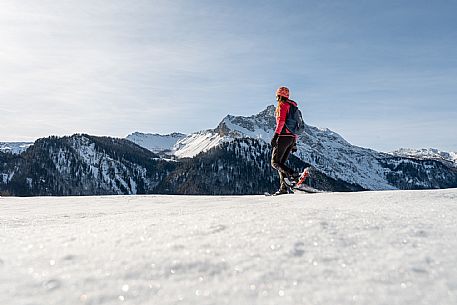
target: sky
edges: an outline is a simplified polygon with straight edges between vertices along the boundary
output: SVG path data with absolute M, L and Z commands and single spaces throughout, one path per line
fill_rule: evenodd
M 79 133 L 124 137 L 135 131 L 151 133 L 192 132 L 215 127 L 227 114 L 248 116 L 257 113 L 275 102 L 275 90 L 280 86 L 289 86 L 292 98 L 298 103 L 307 124 L 333 130 L 353 144 L 382 151 L 390 151 L 400 148 L 435 148 L 457 152 L 457 1 L 355 0 L 351 1 L 303 0 L 298 1 L 136 0 L 69 0 L 65 1 L 1 0 L 0 5 L 0 141 L 32 141 L 41 137 Z

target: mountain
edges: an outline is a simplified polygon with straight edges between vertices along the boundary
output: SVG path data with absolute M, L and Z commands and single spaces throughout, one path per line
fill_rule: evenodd
M 186 135 L 179 133 L 174 133 L 166 135 L 154 134 L 136 132 L 128 135 L 126 139 L 131 141 L 142 147 L 143 147 L 155 153 L 169 153 L 177 142 L 185 137 Z
M 447 163 L 452 166 L 457 167 L 457 152 L 447 152 L 432 148 L 426 149 L 412 149 L 403 148 L 389 153 L 395 156 L 411 158 L 425 160 L 429 159 L 430 160 L 437 160 L 442 162 Z
M 226 116 L 217 127 L 188 135 L 174 134 L 165 136 L 133 134 L 130 138 L 158 152 L 153 152 L 129 140 L 80 134 L 64 137 L 51 137 L 39 139 L 21 154 L 0 152 L 0 195 L 34 196 L 39 195 L 165 194 L 190 194 L 223 195 L 262 194 L 267 191 L 276 190 L 279 186 L 277 174 L 270 166 L 271 148 L 269 142 L 275 126 L 274 107 L 270 106 L 254 116 Z M 335 132 L 306 125 L 305 132 L 300 136 L 297 152 L 289 158 L 289 165 L 298 171 L 312 164 L 313 170 L 309 184 L 317 188 L 328 191 L 342 191 L 449 188 L 457 187 L 457 166 L 444 159 L 414 157 L 382 153 L 352 145 Z M 151 139 L 157 139 L 159 143 L 153 143 Z
M 433 188 L 451 187 L 457 184 L 456 171 L 448 164 L 435 159 L 403 157 L 379 152 L 373 150 L 352 145 L 338 134 L 328 129 L 323 129 L 307 125 L 304 132 L 299 138 L 296 156 L 304 162 L 313 166 L 320 172 L 337 181 L 344 181 L 352 185 L 357 185 L 363 189 L 379 190 L 398 189 Z M 274 112 L 275 108 L 272 104 L 259 113 L 248 117 L 227 115 L 216 128 L 197 132 L 189 135 L 176 143 L 171 152 L 178 158 L 191 158 L 210 149 L 233 142 L 237 139 L 248 138 L 268 144 L 274 132 L 275 124 Z
M 49 137 L 38 140 L 21 155 L 0 152 L 0 194 L 21 196 L 54 195 L 99 195 L 122 194 L 202 194 L 213 195 L 260 194 L 278 188 L 278 180 L 269 163 L 270 147 L 265 142 L 247 138 L 241 138 L 213 148 L 192 158 L 185 158 L 177 161 L 159 157 L 158 155 L 128 140 L 105 137 L 98 137 L 82 134 L 77 134 L 70 137 Z M 363 190 L 358 186 L 330 178 L 321 173 L 316 173 L 313 183 L 323 189 L 338 191 L 346 191 Z M 291 163 L 297 170 L 309 165 L 292 156 Z
M 19 196 L 42 195 L 76 195 L 127 194 L 150 193 L 158 183 L 174 169 L 175 163 L 162 160 L 155 154 L 127 140 L 78 134 L 70 137 L 52 137 L 39 139 L 23 153 L 19 155 L 0 153 L 0 192 Z
M 0 152 L 7 153 L 17 154 L 21 154 L 23 152 L 30 146 L 34 143 L 32 142 L 0 142 Z
M 136 132 L 126 138 L 137 144 L 154 152 L 159 153 L 173 155 L 179 158 L 191 158 L 202 152 L 205 152 L 226 142 L 230 142 L 236 139 L 248 137 L 251 138 L 263 140 L 268 142 L 273 134 L 272 126 L 274 126 L 275 122 L 274 116 L 271 115 L 275 109 L 272 105 L 258 114 L 248 117 L 233 116 L 229 115 L 225 117 L 215 129 L 210 129 L 196 132 L 186 136 L 182 134 L 177 133 L 169 135 L 147 134 Z M 168 145 L 162 145 L 164 141 Z
M 275 107 L 271 105 L 259 113 L 255 115 L 247 117 L 229 115 L 224 118 L 215 129 L 210 129 L 193 133 L 184 138 L 176 143 L 172 150 L 173 154 L 177 157 L 182 158 L 191 158 L 200 153 L 208 150 L 224 143 L 231 142 L 235 139 L 244 138 L 253 138 L 268 143 L 272 136 L 274 131 L 275 119 L 273 115 Z

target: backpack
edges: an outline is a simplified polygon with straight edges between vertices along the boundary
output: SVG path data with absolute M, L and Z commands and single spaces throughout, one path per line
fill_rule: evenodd
M 301 112 L 298 108 L 298 107 L 290 103 L 290 108 L 287 115 L 285 125 L 289 131 L 293 133 L 295 135 L 300 135 L 304 130 L 305 125 L 302 116 Z

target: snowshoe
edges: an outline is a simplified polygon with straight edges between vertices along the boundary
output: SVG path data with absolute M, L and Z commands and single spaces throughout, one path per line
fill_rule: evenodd
M 296 183 L 294 187 L 300 187 L 305 181 L 308 176 L 309 178 L 309 173 L 311 168 L 309 167 L 308 167 L 304 169 L 299 178 L 297 183 Z
M 293 189 L 295 190 L 293 191 L 297 191 L 309 193 L 325 193 L 325 191 L 319 190 L 314 188 L 310 186 L 305 184 L 301 184 L 300 186 L 295 186 Z
M 324 191 L 316 189 L 306 184 L 305 182 L 308 177 L 310 177 L 310 173 L 313 169 L 310 167 L 308 167 L 304 169 L 295 183 L 291 182 L 290 178 L 286 183 L 291 183 L 291 188 L 293 191 L 297 191 L 309 193 L 320 193 L 324 192 Z
M 306 167 L 301 174 L 297 173 L 292 174 L 292 175 L 285 178 L 284 179 L 285 182 L 288 187 L 293 188 L 294 188 L 302 184 L 306 179 L 309 175 L 309 173 L 310 167 Z

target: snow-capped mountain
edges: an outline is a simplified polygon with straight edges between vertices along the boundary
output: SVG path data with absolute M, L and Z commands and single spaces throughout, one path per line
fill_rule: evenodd
M 166 151 L 170 151 L 177 142 L 185 137 L 186 135 L 179 133 L 174 133 L 166 135 L 136 132 L 128 135 L 126 139 L 131 141 L 142 147 L 143 147 L 155 153 L 163 152 Z
M 271 105 L 261 112 L 256 115 L 246 117 L 229 115 L 224 118 L 215 129 L 209 129 L 204 131 L 200 131 L 189 135 L 176 143 L 172 150 L 175 156 L 182 158 L 191 158 L 202 152 L 205 152 L 223 143 L 232 141 L 238 138 L 252 138 L 268 142 L 273 135 L 275 123 L 275 119 L 273 115 L 275 107 Z
M 59 195 L 144 194 L 199 194 L 214 195 L 259 194 L 276 189 L 278 181 L 276 172 L 271 168 L 269 159 L 271 154 L 270 145 L 257 139 L 249 138 L 238 138 L 215 147 L 195 157 L 172 160 L 162 157 L 125 139 L 76 134 L 69 137 L 52 137 L 40 139 L 24 153 L 20 155 L 0 153 L 0 195 L 30 196 Z M 333 179 L 322 173 L 317 173 L 313 177 L 314 185 L 329 191 L 352 191 L 363 190 L 360 186 Z M 291 157 L 290 162 L 294 168 L 303 168 L 308 165 L 296 157 Z
M 128 140 L 77 134 L 70 137 L 51 137 L 38 140 L 24 152 L 18 155 L 0 152 L 0 195 L 32 196 L 37 195 L 158 194 L 204 194 L 213 195 L 258 194 L 278 188 L 277 173 L 270 167 L 271 147 L 269 143 L 275 127 L 274 106 L 270 106 L 258 114 L 248 117 L 227 115 L 216 128 L 198 132 L 186 136 L 179 134 L 165 136 L 136 134 L 130 138 L 139 142 L 143 138 L 142 144 L 161 153 L 155 153 Z M 298 171 L 310 165 L 314 167 L 309 184 L 322 190 L 333 191 L 384 190 L 391 189 L 424 189 L 457 187 L 457 167 L 449 161 L 437 158 L 415 157 L 382 153 L 352 145 L 335 132 L 306 125 L 305 132 L 299 137 L 297 153 L 289 158 L 289 165 Z M 171 160 L 163 154 L 174 154 L 175 158 Z M 455 155 L 449 155 L 452 161 Z
M 386 170 L 382 165 L 378 164 L 377 159 L 384 156 L 372 150 L 353 146 L 336 133 L 328 129 L 321 129 L 306 125 L 304 133 L 299 139 L 297 156 L 332 177 L 360 185 L 368 189 L 395 189 L 383 176 Z M 275 120 L 274 115 L 275 107 L 271 105 L 257 115 L 247 117 L 227 115 L 220 123 L 217 128 L 194 133 L 179 141 L 173 149 L 175 156 L 182 158 L 194 156 L 226 142 L 230 142 L 237 138 L 254 138 L 268 143 L 273 135 L 275 126 Z
M 318 170 L 332 178 L 360 186 L 365 189 L 380 190 L 414 187 L 429 188 L 441 184 L 433 182 L 434 176 L 441 170 L 433 171 L 439 165 L 424 167 L 421 161 L 427 161 L 423 159 L 414 160 L 379 152 L 369 149 L 355 146 L 349 143 L 338 134 L 328 129 L 323 129 L 306 125 L 304 133 L 299 137 L 297 156 L 304 161 L 312 165 Z M 247 117 L 227 115 L 216 128 L 198 132 L 189 135 L 176 143 L 172 150 L 175 156 L 182 158 L 186 157 L 190 158 L 207 151 L 224 143 L 228 143 L 240 138 L 251 138 L 268 143 L 273 135 L 275 124 L 274 111 L 275 107 L 272 105 L 256 115 Z M 407 175 L 412 171 L 404 171 L 403 167 L 417 168 L 420 172 L 420 179 L 413 174 Z M 399 185 L 405 178 L 409 182 L 405 185 Z
M 16 154 L 20 154 L 26 150 L 26 149 L 32 145 L 33 145 L 33 142 L 0 142 L 0 151 L 2 152 Z
M 424 149 L 415 149 L 401 148 L 401 149 L 391 152 L 392 155 L 397 156 L 418 159 L 429 159 L 441 161 L 448 162 L 457 168 L 457 152 L 447 152 L 432 148 Z

